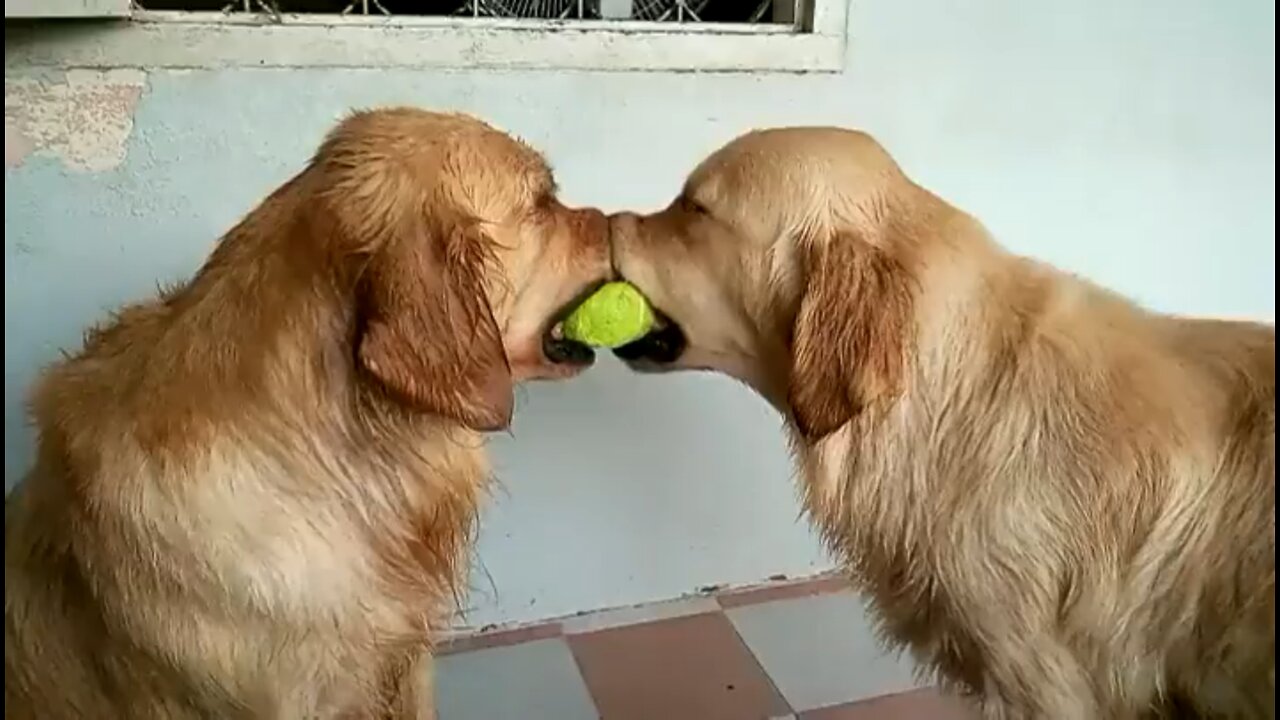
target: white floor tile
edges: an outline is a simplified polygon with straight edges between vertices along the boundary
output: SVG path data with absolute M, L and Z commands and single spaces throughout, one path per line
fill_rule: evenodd
M 597 720 L 598 716 L 569 648 L 561 638 L 554 638 L 510 646 L 485 649 L 442 657 L 437 662 L 436 689 L 439 720 L 497 720 L 505 718 L 519 718 L 523 720 Z
M 913 679 L 911 660 L 883 653 L 871 629 L 861 599 L 852 593 L 838 592 L 729 609 L 727 614 L 738 632 L 791 706 L 800 711 L 906 690 L 917 686 Z

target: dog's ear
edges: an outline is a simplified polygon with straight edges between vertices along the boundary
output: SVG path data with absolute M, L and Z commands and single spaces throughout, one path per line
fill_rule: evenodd
M 487 240 L 474 225 L 451 221 L 424 222 L 418 232 L 399 233 L 374 251 L 360 280 L 360 334 L 357 353 L 360 363 L 392 397 L 414 409 L 452 418 L 477 431 L 491 431 L 509 428 L 513 409 L 513 380 L 498 326 L 489 305 L 483 281 L 488 255 Z
M 844 232 L 808 248 L 805 258 L 805 289 L 793 330 L 789 387 L 789 403 L 798 429 L 809 441 L 816 441 L 839 429 L 864 409 L 897 393 L 903 380 L 908 328 L 911 316 L 911 297 L 903 267 L 884 251 Z

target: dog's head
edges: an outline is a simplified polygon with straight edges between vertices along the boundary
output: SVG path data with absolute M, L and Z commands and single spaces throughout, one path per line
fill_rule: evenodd
M 340 256 L 336 265 L 347 275 L 355 303 L 355 354 L 362 369 L 394 399 L 418 410 L 450 417 L 480 431 L 506 428 L 512 413 L 514 383 L 531 379 L 568 377 L 592 362 L 590 349 L 550 337 L 550 329 L 565 309 L 606 279 L 610 271 L 605 217 L 594 209 L 569 209 L 558 202 L 553 176 L 543 157 L 523 143 L 473 118 L 407 109 L 360 112 L 339 125 L 324 142 L 309 169 L 294 182 L 308 183 L 307 206 L 295 211 L 308 217 L 307 243 L 322 235 Z
M 736 139 L 703 161 L 688 178 L 681 193 L 667 208 L 647 216 L 624 212 L 611 218 L 612 259 L 618 273 L 644 291 L 661 314 L 659 329 L 616 353 L 638 371 L 690 368 L 719 370 L 746 382 L 794 419 L 801 433 L 813 440 L 829 434 L 870 405 L 892 397 L 902 387 L 913 301 L 911 270 L 947 205 L 908 181 L 887 153 L 866 134 L 833 128 L 789 128 L 754 132 Z

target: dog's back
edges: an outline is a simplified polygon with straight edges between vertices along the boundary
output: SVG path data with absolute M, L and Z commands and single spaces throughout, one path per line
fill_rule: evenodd
M 995 341 L 970 344 L 989 364 L 971 374 L 990 396 L 976 396 L 968 420 L 990 423 L 990 440 L 971 445 L 982 465 L 993 471 L 986 488 L 1007 495 L 987 518 L 1004 513 L 1024 513 L 987 539 L 998 547 L 1007 541 L 1022 560 L 1009 618 L 1037 610 L 1033 604 L 1017 604 L 1055 587 L 1042 598 L 1054 641 L 1043 646 L 1044 685 L 1060 670 L 1061 689 L 1072 688 L 1070 663 L 1053 670 L 1054 645 L 1073 655 L 1084 675 L 1070 693 L 1095 696 L 1102 717 L 1119 717 L 1159 697 L 1165 714 L 1191 711 L 1231 717 L 1274 718 L 1274 328 L 1252 323 L 1170 317 L 1148 312 L 1091 283 L 1024 260 L 1014 260 L 1011 284 L 999 298 L 1007 306 L 991 315 Z
M 806 476 L 806 503 L 827 537 L 851 559 L 856 579 L 871 592 L 890 636 L 913 647 L 921 661 L 984 699 L 990 718 L 1021 709 L 1038 718 L 1133 718 L 1152 702 L 1169 704 L 1158 713 L 1199 712 L 1212 716 L 1274 718 L 1274 327 L 1247 323 L 1176 318 L 1150 313 L 1088 282 L 974 242 L 966 255 L 936 265 L 938 276 L 922 279 L 911 373 L 905 393 L 881 414 L 868 413 L 817 446 L 798 445 Z
M 101 617 L 86 600 L 90 595 L 84 576 L 67 557 L 68 519 L 40 500 L 29 481 L 15 489 L 6 500 L 5 550 L 6 554 L 5 716 L 22 720 L 44 717 L 88 718 L 103 714 L 112 717 L 111 703 L 103 691 L 97 671 L 89 663 L 102 652 L 101 644 L 106 636 Z
M 1002 325 L 1017 340 L 1004 346 L 1010 364 L 995 371 L 1015 378 L 989 405 L 995 427 L 1027 433 L 1020 459 L 1004 469 L 1004 487 L 1028 481 L 1049 486 L 1026 511 L 1042 527 L 1044 544 L 1028 543 L 1027 550 L 1043 552 L 1042 566 L 1058 568 L 1054 635 L 1076 655 L 1104 717 L 1122 717 L 1156 699 L 1164 715 L 1192 712 L 1225 717 L 1274 718 L 1274 327 L 1254 323 L 1175 317 L 1149 312 L 1094 284 L 1029 261 L 1015 259 L 1013 275 L 1044 291 L 1025 305 L 1017 292 L 1006 292 L 1000 300 L 1025 311 L 1022 324 Z M 1013 446 L 996 442 L 989 450 L 998 455 Z
M 1275 645 L 1275 352 L 1273 327 L 1241 322 L 1179 319 L 1171 320 L 1171 341 L 1180 351 L 1179 355 L 1207 390 L 1201 411 L 1213 420 L 1220 433 L 1215 474 L 1206 480 L 1203 500 L 1189 505 L 1187 512 L 1204 516 L 1202 525 L 1191 525 L 1191 529 L 1212 528 L 1212 532 L 1190 533 L 1183 542 L 1202 551 L 1188 555 L 1182 591 L 1192 595 L 1197 616 L 1182 628 L 1168 658 L 1173 694 L 1194 698 L 1200 710 L 1229 713 L 1234 717 L 1274 718 L 1275 714 L 1274 675 Z

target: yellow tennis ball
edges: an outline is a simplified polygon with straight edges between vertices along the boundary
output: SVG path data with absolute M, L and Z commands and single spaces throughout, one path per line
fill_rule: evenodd
M 601 287 L 584 301 L 564 320 L 562 328 L 564 338 L 592 346 L 606 348 L 615 348 L 639 339 L 649 332 L 654 322 L 653 310 L 645 297 L 631 284 L 624 282 L 610 282 Z

